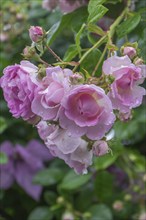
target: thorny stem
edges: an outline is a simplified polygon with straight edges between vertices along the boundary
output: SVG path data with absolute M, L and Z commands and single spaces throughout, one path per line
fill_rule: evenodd
M 50 47 L 46 45 L 46 46 L 49 51 L 55 58 L 57 60 L 61 62 L 63 62 L 63 60 L 53 51 Z

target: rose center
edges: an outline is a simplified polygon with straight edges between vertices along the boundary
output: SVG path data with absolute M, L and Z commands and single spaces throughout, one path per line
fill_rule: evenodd
M 80 98 L 79 96 L 77 107 L 78 105 L 78 111 L 80 115 L 87 117 L 92 117 L 96 115 L 99 111 L 99 106 L 98 106 L 96 101 L 95 98 L 91 97 L 93 96 L 89 94 L 82 94 L 81 96 L 80 94 Z

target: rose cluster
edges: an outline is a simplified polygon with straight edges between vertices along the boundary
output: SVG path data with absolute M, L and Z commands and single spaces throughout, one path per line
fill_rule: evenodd
M 92 163 L 92 159 L 93 155 L 100 156 L 109 152 L 109 148 L 106 139 L 106 135 L 112 127 L 116 119 L 117 114 L 121 120 L 128 120 L 131 116 L 131 110 L 142 104 L 142 99 L 145 94 L 145 89 L 139 85 L 143 83 L 145 75 L 145 65 L 139 65 L 139 62 L 132 63 L 130 56 L 134 57 L 135 50 L 128 46 L 124 51 L 124 56 L 119 57 L 115 55 L 110 57 L 104 61 L 102 71 L 102 76 L 104 86 L 98 84 L 94 77 L 87 81 L 81 74 L 72 72 L 72 70 L 58 66 L 53 66 L 43 67 L 43 73 L 41 74 L 41 69 L 28 61 L 23 61 L 19 64 L 9 66 L 4 69 L 4 74 L 0 80 L 0 84 L 3 90 L 4 97 L 13 116 L 17 118 L 20 117 L 36 126 L 39 134 L 52 154 L 54 156 L 62 159 L 79 174 L 86 173 L 88 168 Z M 33 31 L 30 36 L 33 40 Z

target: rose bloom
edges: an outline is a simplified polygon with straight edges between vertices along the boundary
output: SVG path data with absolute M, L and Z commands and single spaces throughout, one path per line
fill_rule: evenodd
M 38 87 L 34 100 L 32 102 L 32 111 L 36 114 L 40 116 L 43 120 L 52 120 L 56 118 L 58 111 L 59 110 L 61 101 L 64 95 L 67 91 L 68 90 L 70 85 L 69 82 L 69 77 L 72 73 L 72 71 L 68 69 L 62 69 L 58 66 L 59 67 L 48 67 L 46 70 L 47 77 L 44 77 L 42 81 Z
M 36 85 L 36 79 L 37 67 L 31 63 L 27 61 L 23 61 L 19 64 L 9 66 L 4 69 L 4 75 L 1 77 L 0 82 L 0 86 L 2 87 L 5 99 L 12 115 L 16 118 L 22 117 L 24 120 L 28 120 L 33 123 L 36 118 L 34 113 L 32 112 L 31 107 L 31 103 L 34 97 L 35 90 L 37 86 Z
M 58 157 L 63 160 L 65 161 L 65 163 L 75 170 L 75 172 L 79 174 L 83 174 L 87 173 L 87 169 L 92 163 L 93 151 L 88 149 L 88 142 L 87 142 L 79 137 L 77 138 L 72 137 L 71 134 L 68 134 L 67 130 L 62 129 L 57 126 L 55 127 L 51 125 L 50 126 L 49 125 L 50 133 L 46 139 L 45 143 L 48 148 L 53 156 Z M 52 128 L 52 133 L 51 131 Z
M 115 117 L 112 110 L 112 104 L 110 100 L 106 94 L 105 93 L 103 89 L 94 85 L 77 85 L 79 86 L 74 86 L 74 88 L 69 91 L 64 98 L 61 105 L 62 105 L 61 109 L 59 113 L 59 119 L 61 127 L 68 130 L 68 131 L 72 136 L 79 137 L 86 134 L 89 139 L 96 140 L 101 139 L 105 134 L 112 126 L 114 122 L 115 118 Z
M 111 89 L 108 95 L 112 102 L 113 106 L 114 109 L 118 109 L 121 112 L 126 113 L 130 111 L 131 109 L 141 105 L 142 101 L 143 95 L 145 95 L 145 89 L 139 86 L 143 81 L 143 80 L 145 65 L 139 66 L 135 66 L 135 65 L 131 63 L 131 61 L 128 56 L 119 57 L 117 56 L 113 56 L 104 61 L 103 68 L 103 70 L 104 74 L 108 75 L 110 74 L 114 76 L 115 78 L 114 82 L 111 85 Z

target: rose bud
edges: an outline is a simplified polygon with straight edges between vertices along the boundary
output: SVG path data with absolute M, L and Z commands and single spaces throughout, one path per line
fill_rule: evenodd
M 72 213 L 68 211 L 67 211 L 63 214 L 62 219 L 63 220 L 74 220 L 74 217 Z
M 132 114 L 130 110 L 129 112 L 123 113 L 124 112 L 119 112 L 119 115 L 118 116 L 120 120 L 121 121 L 125 122 L 131 120 L 132 118 Z
M 135 58 L 137 59 L 134 59 L 134 64 L 137 66 L 142 65 L 144 63 L 143 59 L 139 58 Z
M 96 141 L 93 145 L 93 151 L 94 155 L 99 156 L 101 156 L 108 153 L 109 149 L 108 145 L 106 141 L 101 141 L 103 140 L 99 141 Z
M 23 57 L 26 57 L 24 58 L 29 59 L 33 57 L 34 57 L 34 56 L 36 53 L 36 51 L 34 47 L 32 47 L 26 46 L 23 50 L 23 55 L 22 53 Z
M 137 53 L 135 48 L 131 47 L 127 47 L 129 46 L 125 47 L 124 47 L 123 51 L 123 55 L 128 55 L 129 57 L 129 58 L 133 59 L 135 57 L 136 53 Z
M 119 200 L 115 201 L 113 205 L 113 209 L 117 211 L 122 211 L 123 209 L 123 202 L 121 201 L 117 201 Z
M 140 215 L 138 220 L 145 220 L 146 218 L 146 212 L 142 212 L 144 213 L 140 213 L 142 214 Z
M 37 43 L 42 40 L 42 39 L 44 35 L 44 29 L 43 31 L 42 27 L 38 26 L 31 26 L 29 30 L 29 34 L 30 38 L 33 42 Z

